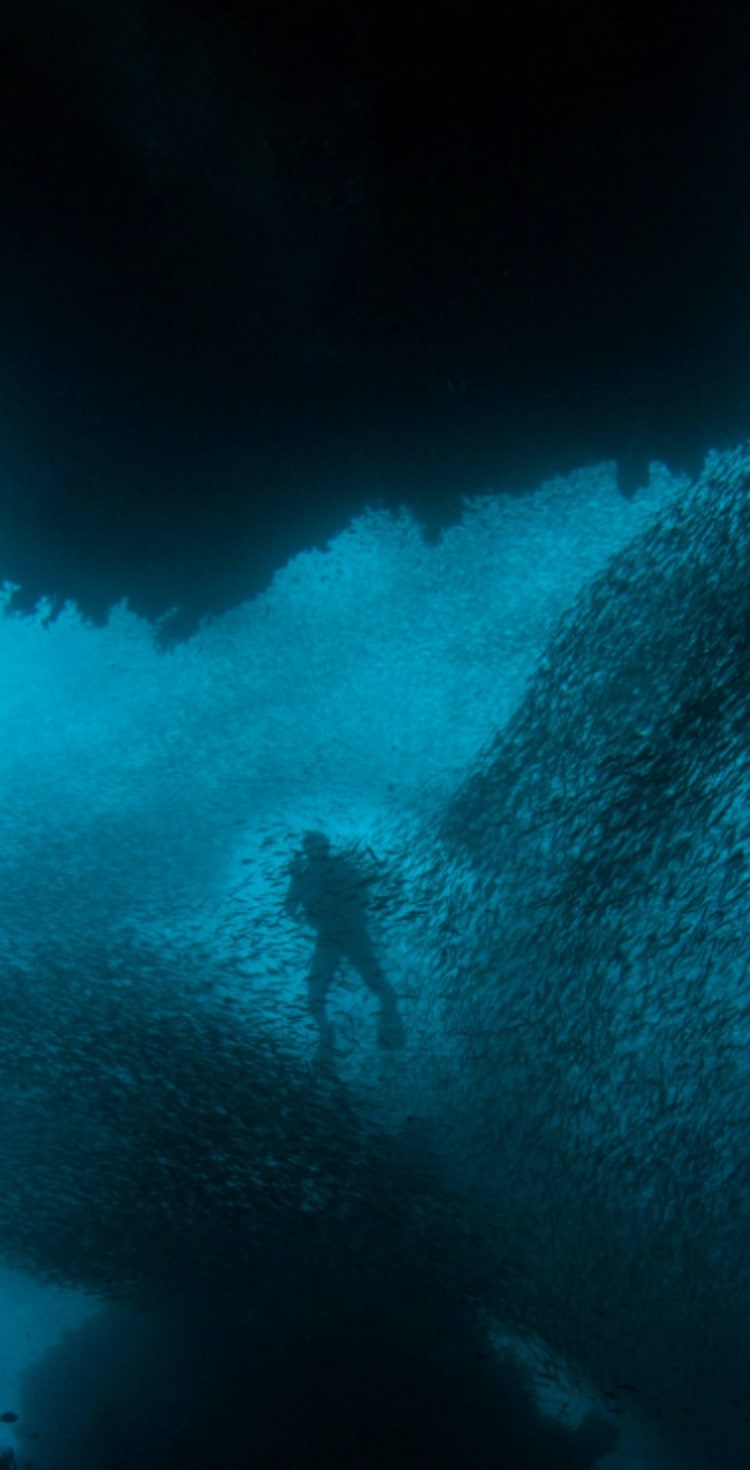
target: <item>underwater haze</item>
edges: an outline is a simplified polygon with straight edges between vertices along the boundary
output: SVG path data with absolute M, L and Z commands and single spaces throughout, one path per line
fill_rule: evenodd
M 36 1470 L 422 1465 L 530 1470 L 744 1470 L 750 1455 L 750 1280 L 747 1267 L 750 1038 L 746 992 L 749 819 L 750 449 L 711 454 L 695 483 L 652 463 L 648 486 L 626 501 L 608 464 L 544 483 L 530 496 L 467 498 L 461 521 L 428 546 L 410 514 L 369 511 L 322 549 L 297 554 L 265 591 L 178 641 L 121 603 L 96 627 L 71 604 L 17 612 L 9 583 L 0 628 L 4 721 L 1 763 L 3 1186 L 0 1192 L 0 1256 L 6 1277 L 4 1333 L 20 1332 L 23 1280 L 81 1293 L 67 1332 L 0 1355 L 4 1442 Z M 356 894 L 342 887 L 342 863 L 361 876 Z

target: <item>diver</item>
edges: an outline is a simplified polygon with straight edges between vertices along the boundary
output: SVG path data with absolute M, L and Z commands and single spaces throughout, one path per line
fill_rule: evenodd
M 295 856 L 290 867 L 290 880 L 285 902 L 286 911 L 294 918 L 302 916 L 316 933 L 315 946 L 307 978 L 309 1008 L 319 1030 L 318 1061 L 330 1067 L 334 1061 L 334 1027 L 327 1014 L 327 995 L 341 965 L 345 961 L 356 970 L 366 986 L 380 1001 L 378 1043 L 383 1049 L 396 1050 L 404 1045 L 404 1031 L 394 990 L 383 973 L 373 947 L 368 928 L 368 889 L 372 879 L 359 859 L 353 854 L 333 852 L 328 838 L 323 832 L 307 831 L 302 839 L 302 851 Z

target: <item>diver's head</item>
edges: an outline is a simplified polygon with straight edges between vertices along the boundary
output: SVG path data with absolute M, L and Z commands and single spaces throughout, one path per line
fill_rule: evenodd
M 330 853 L 330 841 L 326 834 L 316 830 L 309 830 L 303 834 L 302 844 L 305 854 L 311 858 L 327 857 Z

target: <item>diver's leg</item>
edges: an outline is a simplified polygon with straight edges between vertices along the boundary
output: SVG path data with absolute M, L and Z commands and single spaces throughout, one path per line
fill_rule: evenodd
M 368 934 L 364 932 L 351 937 L 347 947 L 347 957 L 371 992 L 380 999 L 381 1007 L 378 1028 L 378 1044 L 387 1049 L 400 1049 L 405 1043 L 405 1035 L 394 989 L 383 973 Z

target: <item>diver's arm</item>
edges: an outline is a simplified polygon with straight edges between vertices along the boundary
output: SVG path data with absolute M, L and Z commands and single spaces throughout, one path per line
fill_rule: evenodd
M 299 914 L 302 904 L 302 898 L 303 876 L 297 863 L 290 868 L 290 881 L 284 901 L 284 909 L 291 917 L 296 918 Z
M 301 905 L 299 894 L 295 892 L 296 885 L 293 881 L 290 885 L 284 901 L 284 908 L 286 913 L 295 919 L 298 916 Z

